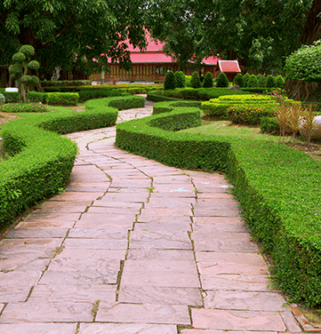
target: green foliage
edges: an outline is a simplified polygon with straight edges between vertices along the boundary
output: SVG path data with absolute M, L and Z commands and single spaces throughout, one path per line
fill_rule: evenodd
M 40 66 L 39 62 L 38 62 L 34 60 L 33 60 L 31 61 L 27 64 L 27 67 L 32 70 L 37 70 L 41 67 Z
M 176 83 L 176 87 L 179 88 L 185 88 L 185 75 L 182 71 L 179 71 L 175 72 Z
M 25 45 L 21 46 L 21 47 L 19 51 L 25 55 L 26 57 L 27 58 L 28 58 L 35 55 L 35 50 L 33 46 L 31 45 Z
M 260 120 L 260 124 L 261 132 L 264 133 L 272 134 L 279 133 L 280 129 L 279 125 L 275 117 L 262 117 Z
M 244 87 L 247 87 L 248 86 L 248 82 L 250 78 L 250 74 L 248 72 L 244 74 L 243 77 L 244 83 Z
M 169 71 L 166 75 L 164 82 L 164 89 L 167 90 L 171 90 L 176 88 L 176 79 L 173 71 Z
M 202 105 L 201 102 L 195 101 L 178 101 L 180 102 L 174 101 L 170 101 L 168 102 L 163 102 L 155 103 L 153 107 L 153 115 L 163 113 L 167 113 L 173 111 L 174 109 L 183 107 L 188 108 L 197 108 L 202 109 Z
M 227 87 L 229 86 L 229 82 L 227 77 L 225 73 L 221 72 L 218 76 L 216 80 L 216 87 Z
M 102 89 L 97 88 L 95 89 L 81 90 L 78 92 L 79 96 L 79 102 L 84 102 L 88 100 L 93 99 L 107 97 L 117 96 L 121 96 L 125 93 L 123 91 L 114 89 L 113 90 L 109 90 L 101 88 Z
M 258 87 L 258 81 L 256 75 L 252 74 L 249 79 L 247 85 L 247 87 L 253 88 Z
M 267 78 L 266 83 L 266 87 L 268 88 L 272 88 L 276 87 L 276 84 L 275 77 L 271 75 L 270 74 Z
M 53 105 L 76 105 L 78 102 L 79 98 L 79 94 L 77 93 L 46 93 L 46 103 Z
M 22 63 L 25 59 L 26 61 L 26 57 L 24 53 L 20 52 L 17 53 L 12 56 L 12 60 L 16 63 Z
M 253 125 L 259 125 L 262 117 L 273 117 L 275 110 L 275 105 L 263 105 L 259 106 L 255 105 L 244 106 L 243 104 L 238 106 L 230 107 L 227 111 L 227 118 L 236 124 Z
M 266 77 L 263 75 L 259 74 L 258 76 L 257 74 L 258 86 L 259 87 L 261 88 L 266 87 Z
M 321 45 L 320 41 L 318 41 L 313 43 L 313 45 L 306 45 L 302 47 L 293 53 L 286 59 L 285 70 L 288 78 L 296 80 L 300 80 L 319 84 L 321 83 L 321 66 L 320 59 L 321 49 Z
M 91 81 L 89 80 L 61 80 L 53 81 L 55 80 L 52 80 L 48 81 L 41 81 L 42 88 L 43 87 L 73 87 L 82 86 L 91 85 Z
M 201 82 L 199 76 L 197 72 L 193 72 L 191 79 L 191 87 L 194 88 L 200 88 L 201 86 Z
M 4 95 L 0 93 L 0 108 L 4 105 L 5 101 L 5 96 Z
M 239 86 L 240 87 L 244 87 L 245 85 L 243 75 L 240 73 L 238 73 L 235 78 L 234 80 L 234 84 Z
M 157 94 L 159 93 L 152 91 L 150 92 L 148 92 L 146 100 L 147 99 L 149 101 L 159 102 L 164 101 L 175 101 L 180 100 L 179 98 L 169 97 Z
M 2 112 L 14 113 L 21 112 L 45 112 L 49 111 L 48 106 L 41 103 L 8 103 L 4 105 L 0 108 L 1 113 Z
M 285 79 L 280 75 L 276 77 L 276 87 L 281 88 L 283 87 L 285 83 Z
M 226 173 L 229 179 L 234 184 L 234 192 L 241 204 L 244 215 L 258 241 L 262 243 L 263 250 L 272 255 L 275 265 L 274 269 L 280 288 L 291 297 L 298 301 L 305 301 L 309 306 L 320 305 L 321 269 L 320 203 L 321 191 L 319 185 L 321 174 L 319 163 L 304 153 L 276 143 L 260 137 L 235 136 L 221 135 L 202 136 L 201 131 L 196 134 L 185 132 L 171 132 L 160 128 L 169 126 L 174 127 L 172 123 L 178 121 L 187 114 L 196 112 L 191 108 L 190 112 L 186 109 L 123 123 L 117 125 L 116 146 L 129 151 L 161 162 L 167 165 L 190 169 L 201 168 L 205 170 L 216 170 Z M 157 128 L 150 126 L 153 121 Z M 164 123 L 160 120 L 165 116 Z
M 211 73 L 209 72 L 207 72 L 204 78 L 203 85 L 204 88 L 212 88 L 213 86 L 213 78 Z
M 193 76 L 185 76 L 185 79 L 186 87 L 188 87 L 192 88 L 191 83 L 191 77 Z

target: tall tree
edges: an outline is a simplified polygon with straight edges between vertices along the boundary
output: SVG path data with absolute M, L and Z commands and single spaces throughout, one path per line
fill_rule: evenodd
M 65 70 L 70 71 L 76 66 L 90 74 L 98 69 L 103 64 L 107 65 L 106 55 L 113 61 L 118 60 L 121 66 L 130 68 L 129 55 L 126 44 L 122 42 L 128 38 L 134 46 L 145 47 L 145 40 L 143 26 L 145 0 L 49 0 L 44 1 L 34 0 L 5 0 L 0 2 L 0 65 L 8 64 L 13 54 L 24 44 L 32 45 L 36 51 L 36 57 L 42 64 L 42 69 L 46 69 L 50 73 L 58 66 Z

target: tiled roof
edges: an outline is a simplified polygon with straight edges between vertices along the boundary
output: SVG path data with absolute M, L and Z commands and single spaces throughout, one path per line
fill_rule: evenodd
M 237 60 L 219 60 L 218 63 L 220 71 L 226 73 L 237 73 L 241 72 L 239 65 Z

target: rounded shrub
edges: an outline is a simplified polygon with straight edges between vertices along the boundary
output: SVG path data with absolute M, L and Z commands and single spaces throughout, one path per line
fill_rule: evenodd
M 204 78 L 203 85 L 204 88 L 212 88 L 213 86 L 213 78 L 211 73 L 209 72 L 207 72 Z
M 262 88 L 266 87 L 266 77 L 263 75 L 259 74 L 257 77 L 258 81 L 258 87 Z
M 247 87 L 252 88 L 257 88 L 258 86 L 258 81 L 256 75 L 252 74 L 250 77 L 250 79 L 248 81 Z
M 200 88 L 201 86 L 201 82 L 199 76 L 197 72 L 193 72 L 191 79 L 191 84 L 192 88 Z
M 245 73 L 243 76 L 244 82 L 244 87 L 247 87 L 248 82 L 250 78 L 250 74 L 249 73 Z
M 227 77 L 225 73 L 221 72 L 218 76 L 216 82 L 216 87 L 227 87 L 229 86 L 229 82 Z
M 172 90 L 176 88 L 176 80 L 175 75 L 173 71 L 169 71 L 166 75 L 164 82 L 164 90 Z
M 244 79 L 242 74 L 240 73 L 238 73 L 235 78 L 234 80 L 234 84 L 239 86 L 240 87 L 244 87 Z
M 276 77 L 276 87 L 281 88 L 283 87 L 285 83 L 285 79 L 280 75 Z
M 181 71 L 177 71 L 176 73 L 175 71 L 176 87 L 179 88 L 185 88 L 185 74 Z
M 0 93 L 0 107 L 4 105 L 5 101 L 5 96 L 4 95 Z
M 268 88 L 272 88 L 276 87 L 276 81 L 274 76 L 270 75 L 267 78 L 266 83 L 266 87 Z

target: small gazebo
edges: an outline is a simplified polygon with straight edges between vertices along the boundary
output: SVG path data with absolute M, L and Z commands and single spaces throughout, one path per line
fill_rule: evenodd
M 218 60 L 217 65 L 215 72 L 216 76 L 218 76 L 221 72 L 225 73 L 227 77 L 230 82 L 234 81 L 235 76 L 239 73 L 241 73 L 241 70 L 239 64 L 237 60 Z

